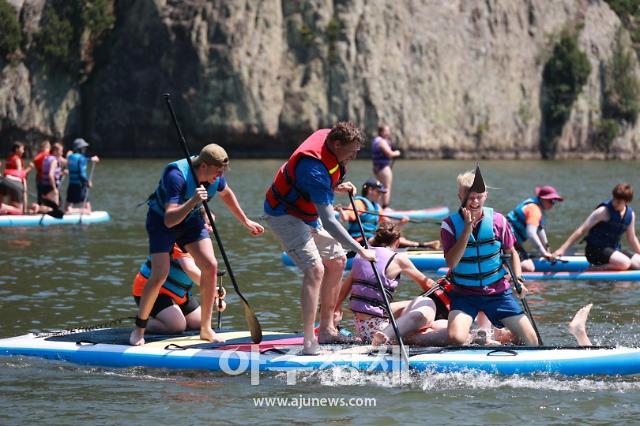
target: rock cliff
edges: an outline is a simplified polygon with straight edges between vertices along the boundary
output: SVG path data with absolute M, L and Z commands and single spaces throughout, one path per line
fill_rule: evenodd
M 29 36 L 20 57 L 0 63 L 0 133 L 2 148 L 18 137 L 35 143 L 44 137 L 87 137 L 97 152 L 114 156 L 155 156 L 176 154 L 175 134 L 160 93 L 171 92 L 185 134 L 193 147 L 217 140 L 237 156 L 283 156 L 314 129 L 342 120 L 354 120 L 372 136 L 379 122 L 390 124 L 395 142 L 409 157 L 450 158 L 538 158 L 540 154 L 542 71 L 559 33 L 568 28 L 576 28 L 579 47 L 587 56 L 592 70 L 563 128 L 557 147 L 557 158 L 639 158 L 640 130 L 636 124 L 624 124 L 605 154 L 593 146 L 593 126 L 602 118 L 603 72 L 610 62 L 622 22 L 604 1 L 590 0 L 413 0 L 394 2 L 371 0 L 234 0 L 140 0 L 109 2 L 116 23 L 92 53 L 92 64 L 80 78 L 53 72 L 28 59 Z M 38 33 L 45 0 L 11 0 L 25 35 Z M 634 74 L 639 74 L 634 54 Z

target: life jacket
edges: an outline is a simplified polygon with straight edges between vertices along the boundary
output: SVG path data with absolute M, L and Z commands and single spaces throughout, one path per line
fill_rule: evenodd
M 4 176 L 11 176 L 16 177 L 21 179 L 25 178 L 26 174 L 24 168 L 24 163 L 20 156 L 16 154 L 11 154 L 6 160 L 5 165 Z
M 492 208 L 483 207 L 483 216 L 476 236 L 470 235 L 464 252 L 459 262 L 451 271 L 451 277 L 454 284 L 465 286 L 478 287 L 490 286 L 505 275 L 501 257 L 501 243 L 494 234 L 493 225 L 493 218 L 494 212 Z M 457 212 L 450 217 L 454 227 L 456 240 L 460 239 L 464 226 L 464 218 Z
M 41 182 L 43 174 L 42 170 L 43 164 L 44 159 L 50 155 L 50 151 L 46 150 L 39 153 L 34 157 L 33 162 L 36 169 L 37 173 L 36 179 L 38 183 Z
M 271 208 L 275 209 L 281 205 L 285 206 L 286 213 L 308 222 L 316 221 L 318 217 L 318 212 L 308 193 L 296 185 L 296 166 L 300 160 L 307 157 L 314 158 L 322 162 L 331 178 L 331 188 L 335 188 L 344 178 L 345 170 L 339 163 L 335 155 L 328 150 L 325 141 L 331 129 L 322 129 L 315 132 L 304 141 L 294 152 L 286 163 L 276 172 L 273 183 L 266 193 L 266 200 Z
M 545 211 L 542 206 L 542 203 L 539 197 L 529 198 L 523 201 L 507 214 L 507 219 L 519 243 L 523 243 L 528 239 L 526 229 L 526 217 L 524 211 L 524 207 L 530 204 L 537 204 L 540 208 L 542 212 L 542 218 L 538 230 L 541 230 L 544 226 L 544 213 Z
M 380 147 L 380 142 L 385 139 L 380 136 L 376 136 L 372 142 L 371 150 L 372 160 L 374 165 L 380 168 L 385 166 L 390 165 L 392 160 L 388 157 L 385 154 Z
M 355 212 L 355 214 L 360 214 L 360 218 L 366 239 L 370 239 L 375 234 L 380 217 L 381 216 L 369 213 L 361 213 Z M 348 229 L 349 234 L 357 241 L 363 240 L 357 219 L 356 220 L 349 222 Z M 371 201 L 365 197 L 360 196 L 356 196 L 354 200 L 359 200 L 364 203 L 366 211 L 376 212 L 380 212 L 380 207 L 378 204 Z
M 589 232 L 585 239 L 588 246 L 599 247 L 610 247 L 620 249 L 620 241 L 621 237 L 625 232 L 627 228 L 631 223 L 633 210 L 628 204 L 623 218 L 619 212 L 615 210 L 612 203 L 612 199 L 599 204 L 597 207 L 605 206 L 609 213 L 610 217 L 609 221 L 597 223 Z
M 427 292 L 427 296 L 433 300 L 436 307 L 436 314 L 434 320 L 447 319 L 451 308 L 451 301 L 448 292 L 450 292 L 452 288 L 452 284 L 448 281 L 446 277 L 442 277 L 437 280 L 435 288 Z
M 385 305 L 383 296 L 380 291 L 376 277 L 371 264 L 368 260 L 362 258 L 358 255 L 353 259 L 352 268 L 352 277 L 353 279 L 349 307 L 352 311 L 366 314 L 378 317 L 386 318 L 389 316 Z M 390 249 L 385 247 L 372 247 L 376 253 L 376 261 L 374 264 L 380 277 L 389 302 L 390 304 L 393 299 L 393 294 L 399 283 L 399 276 L 393 279 L 386 278 L 385 272 L 388 266 L 393 260 L 397 253 Z
M 42 171 L 40 181 L 41 184 L 48 185 L 50 184 L 49 177 L 50 169 L 52 164 L 54 160 L 57 160 L 57 157 L 54 155 L 48 155 L 42 163 Z M 56 186 L 59 187 L 62 173 L 61 167 L 57 166 L 55 172 L 55 178 Z
M 164 182 L 164 176 L 168 169 L 175 168 L 179 170 L 186 182 L 186 186 L 179 200 L 179 204 L 183 204 L 195 194 L 195 190 L 201 184 L 196 182 L 190 170 L 189 165 L 186 159 L 183 159 L 167 164 L 163 172 L 157 188 L 147 201 L 148 207 L 163 218 L 165 214 L 165 208 L 167 201 L 166 194 L 166 190 Z M 211 184 L 205 184 L 209 199 L 215 197 L 219 183 L 219 177 Z M 186 216 L 185 220 L 199 210 L 199 206 L 197 206 Z
M 177 260 L 181 257 L 190 256 L 183 252 L 175 245 L 171 254 L 169 274 L 162 286 L 160 292 L 168 295 L 179 304 L 186 302 L 191 295 L 191 291 L 195 283 L 189 277 L 184 271 Z M 134 280 L 133 295 L 136 296 L 141 295 L 145 285 L 151 274 L 151 259 L 150 255 L 141 266 L 135 281 Z
M 86 170 L 87 160 L 84 154 L 80 153 L 73 153 L 68 156 L 67 161 L 67 166 L 69 174 L 69 184 L 71 185 L 82 186 L 87 181 Z

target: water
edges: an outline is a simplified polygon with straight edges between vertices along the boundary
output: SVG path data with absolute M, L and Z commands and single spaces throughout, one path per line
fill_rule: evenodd
M 594 377 L 572 378 L 543 375 L 528 377 L 499 377 L 474 373 L 412 375 L 398 384 L 391 376 L 335 370 L 299 375 L 296 385 L 288 385 L 286 374 L 262 374 L 260 386 L 251 386 L 249 376 L 232 377 L 213 372 L 94 368 L 30 358 L 0 358 L 0 410 L 3 424 L 42 422 L 53 424 L 98 423 L 102 424 L 245 423 L 281 424 L 285 419 L 301 424 L 322 423 L 370 423 L 374 424 L 440 422 L 473 424 L 554 423 L 632 423 L 640 413 L 640 379 L 631 377 L 611 378 Z M 47 328 L 85 325 L 135 315 L 130 284 L 148 249 L 144 227 L 145 207 L 136 207 L 155 187 L 163 161 L 104 161 L 98 165 L 91 197 L 95 209 L 110 211 L 112 222 L 83 227 L 0 228 L 0 338 Z M 553 248 L 559 245 L 599 201 L 608 197 L 615 183 L 636 178 L 637 162 L 492 162 L 482 162 L 484 178 L 491 187 L 488 205 L 504 212 L 532 194 L 535 184 L 553 184 L 567 200 L 550 211 L 547 230 Z M 587 330 L 595 344 L 637 346 L 640 327 L 637 322 L 640 287 L 637 283 L 529 282 L 529 302 L 546 344 L 574 344 L 573 339 L 566 331 L 566 324 L 578 307 L 594 302 Z M 257 314 L 265 330 L 300 331 L 299 273 L 280 266 L 279 249 L 273 236 L 250 237 L 218 200 L 212 202 L 220 233 L 243 293 Z M 441 161 L 401 161 L 396 164 L 393 203 L 396 208 L 419 208 L 438 205 L 456 206 L 455 177 L 459 172 L 474 167 L 471 162 Z M 256 220 L 262 213 L 263 192 L 281 161 L 234 160 L 228 179 L 246 213 Z M 255 408 L 253 398 L 263 396 L 286 397 L 299 402 L 309 398 L 376 398 L 376 408 L 332 407 Z M 227 328 L 242 328 L 246 323 L 230 285 L 229 306 L 222 321 Z M 422 240 L 438 238 L 437 225 L 407 225 L 407 236 Z M 370 175 L 370 162 L 358 160 L 349 167 L 348 179 L 359 185 Z M 417 295 L 419 289 L 406 281 L 400 288 L 399 299 Z

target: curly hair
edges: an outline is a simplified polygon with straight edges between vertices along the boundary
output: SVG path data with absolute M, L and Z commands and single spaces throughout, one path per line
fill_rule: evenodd
M 362 145 L 362 135 L 360 130 L 354 123 L 350 122 L 339 122 L 333 126 L 327 137 L 327 141 L 339 141 L 341 145 L 347 145 L 355 142 L 359 145 Z

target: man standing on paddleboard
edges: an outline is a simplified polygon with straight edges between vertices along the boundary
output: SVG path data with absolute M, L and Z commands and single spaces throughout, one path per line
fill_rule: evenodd
M 191 159 L 198 180 L 193 177 L 186 158 L 168 164 L 165 168 L 157 188 L 147 201 L 149 207 L 146 222 L 146 227 L 149 238 L 151 265 L 151 273 L 140 296 L 139 309 L 135 322 L 136 326 L 130 336 L 130 345 L 144 345 L 144 333 L 151 312 L 160 290 L 170 271 L 170 255 L 175 243 L 185 248 L 192 256 L 201 273 L 200 283 L 201 299 L 201 307 L 200 338 L 212 342 L 221 342 L 211 327 L 211 323 L 217 267 L 217 263 L 205 221 L 200 211 L 201 204 L 218 193 L 222 200 L 238 221 L 254 235 L 258 235 L 264 232 L 264 228 L 259 224 L 249 219 L 240 206 L 234 193 L 228 185 L 223 174 L 229 165 L 229 158 L 225 150 L 217 144 L 209 144 L 204 147 L 198 156 Z
M 345 249 L 354 251 L 367 260 L 375 261 L 375 252 L 365 249 L 349 235 L 336 218 L 333 206 L 335 192 L 348 192 L 355 194 L 355 186 L 350 182 L 344 182 L 345 167 L 350 160 L 354 159 L 361 147 L 362 136 L 358 128 L 351 122 L 339 122 L 331 129 L 322 129 L 313 133 L 297 148 L 286 163 L 277 171 L 273 183 L 267 191 L 264 205 L 266 221 L 296 265 L 304 273 L 301 294 L 304 337 L 303 354 L 318 354 L 320 343 L 343 342 L 346 338 L 339 333 L 334 323 L 333 314 L 346 261 Z M 314 324 L 319 300 L 321 306 L 318 338 L 314 333 Z

